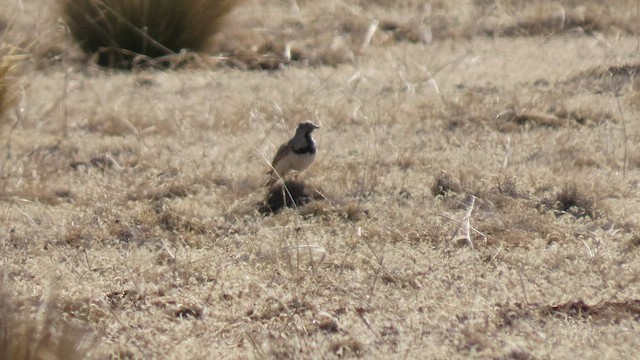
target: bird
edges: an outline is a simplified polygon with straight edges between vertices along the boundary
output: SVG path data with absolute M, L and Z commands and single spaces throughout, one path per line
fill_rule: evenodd
M 317 149 L 315 140 L 312 137 L 312 132 L 321 127 L 309 121 L 306 121 L 298 124 L 295 134 L 289 141 L 281 145 L 275 155 L 271 165 L 271 170 L 266 173 L 271 176 L 265 187 L 269 187 L 276 183 L 280 178 L 284 179 L 285 175 L 292 171 L 301 172 L 309 168 L 315 158 Z

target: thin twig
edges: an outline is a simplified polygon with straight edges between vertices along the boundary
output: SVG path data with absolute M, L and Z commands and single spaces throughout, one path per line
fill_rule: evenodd
M 383 257 L 380 257 L 379 264 L 378 263 L 379 268 L 378 270 L 373 273 L 375 273 L 373 282 L 372 283 L 368 299 L 367 300 L 367 304 L 370 304 L 372 299 L 375 292 L 375 288 L 381 271 L 385 271 L 383 265 L 382 260 L 383 262 Z
M 470 197 L 470 203 L 468 206 L 467 211 L 465 215 L 465 231 L 468 242 L 472 250 L 474 250 L 474 246 L 472 240 L 470 232 L 470 227 L 471 229 L 470 222 L 471 214 L 473 210 L 475 203 L 475 201 L 476 197 L 472 195 Z
M 374 19 L 370 25 L 364 40 L 361 46 L 361 51 L 365 49 L 369 46 L 372 39 L 374 35 L 378 28 L 379 22 L 377 19 Z
M 63 111 L 63 138 L 67 138 L 68 134 L 68 106 L 69 82 L 70 70 L 65 71 L 63 91 L 62 97 Z
M 628 142 L 628 138 L 625 119 L 621 104 L 619 99 L 619 95 L 617 92 L 615 96 L 617 104 L 619 113 L 620 113 L 623 133 L 624 144 L 623 167 L 623 181 L 625 178 L 626 174 L 627 154 Z
M 452 218 L 443 214 L 436 214 L 436 215 L 445 219 L 456 223 L 460 225 L 462 224 L 464 220 L 463 221 Z M 472 231 L 486 239 L 487 237 L 484 233 L 480 231 L 473 227 L 469 227 Z
M 529 304 L 529 303 L 526 289 L 524 279 L 522 274 L 523 270 L 521 266 L 519 266 L 519 270 L 520 270 L 518 273 L 520 281 L 520 285 L 521 285 L 525 302 L 525 303 L 528 308 Z
M 463 227 L 464 227 L 467 241 L 472 250 L 475 250 L 472 240 L 471 235 L 471 230 L 480 234 L 486 239 L 486 236 L 472 227 L 470 223 L 471 215 L 474 208 L 476 197 L 472 195 L 467 195 L 467 201 L 468 203 L 464 217 L 460 221 L 456 221 L 458 225 L 452 234 L 444 250 L 446 250 L 449 243 L 453 241 Z

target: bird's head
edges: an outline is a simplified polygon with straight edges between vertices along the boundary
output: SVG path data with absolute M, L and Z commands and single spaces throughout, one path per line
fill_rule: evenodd
M 309 121 L 307 121 L 299 124 L 296 130 L 297 135 L 298 134 L 305 134 L 310 133 L 314 130 L 319 128 L 321 127 Z

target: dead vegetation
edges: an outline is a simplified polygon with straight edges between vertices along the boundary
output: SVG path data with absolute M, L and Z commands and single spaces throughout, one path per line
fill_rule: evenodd
M 567 91 L 572 92 L 588 91 L 594 94 L 611 94 L 618 96 L 624 93 L 637 91 L 633 89 L 634 83 L 640 74 L 640 64 L 627 63 L 629 64 L 612 65 L 608 66 L 599 66 L 584 70 L 564 81 L 561 84 Z
M 16 106 L 20 98 L 20 79 L 19 75 L 20 62 L 25 58 L 18 47 L 7 42 L 6 32 L 12 29 L 6 27 L 0 30 L 0 64 L 0 128 L 7 126 L 7 119 L 11 112 Z
M 607 301 L 592 305 L 588 305 L 582 300 L 573 300 L 561 304 L 551 305 L 531 304 L 527 305 L 519 303 L 513 304 L 498 304 L 499 309 L 498 314 L 502 326 L 516 326 L 515 322 L 533 318 L 540 316 L 545 317 L 555 318 L 566 321 L 582 321 L 593 322 L 603 324 L 618 324 L 627 320 L 638 322 L 640 314 L 640 300 L 614 301 Z
M 34 304 L 14 295 L 11 288 L 8 274 L 2 272 L 0 276 L 0 356 L 5 359 L 25 360 L 37 358 L 78 360 L 86 358 L 92 345 L 92 341 L 83 328 L 76 322 L 65 319 L 64 315 L 57 306 L 56 300 L 50 293 L 48 299 Z M 35 317 L 31 307 L 36 308 Z
M 404 43 L 428 45 L 435 41 L 466 39 L 477 37 L 529 37 L 567 34 L 578 35 L 602 33 L 632 35 L 640 32 L 633 17 L 635 5 L 632 1 L 619 0 L 617 6 L 605 6 L 596 1 L 577 3 L 570 1 L 545 1 L 534 4 L 521 1 L 459 1 L 428 3 L 408 1 L 401 4 L 384 2 L 357 2 L 353 4 L 315 3 L 305 2 L 303 6 L 313 17 L 302 14 L 296 1 L 265 11 L 257 3 L 242 1 L 196 1 L 188 7 L 206 9 L 196 13 L 169 7 L 158 7 L 151 3 L 136 2 L 131 6 L 115 1 L 90 0 L 75 2 L 60 0 L 60 6 L 70 30 L 83 49 L 94 56 L 94 61 L 102 65 L 128 68 L 163 67 L 179 68 L 202 67 L 237 67 L 244 70 L 274 71 L 289 66 L 335 66 L 356 61 L 369 45 L 388 46 Z M 79 59 L 61 48 L 45 47 L 39 53 L 45 63 L 65 57 Z M 174 19 L 171 26 L 153 23 L 150 19 L 168 18 Z M 402 17 L 402 10 L 412 15 Z M 235 8 L 230 19 L 224 19 Z M 186 53 L 182 49 L 195 50 Z
M 640 157 L 638 115 L 636 1 L 615 0 L 604 8 L 599 2 L 451 1 L 284 1 L 245 3 L 229 16 L 225 26 L 199 54 L 188 54 L 168 68 L 139 67 L 128 73 L 105 70 L 75 58 L 73 40 L 42 11 L 40 2 L 21 2 L 10 8 L 17 27 L 38 41 L 20 81 L 32 85 L 6 110 L 11 126 L 2 127 L 0 190 L 0 245 L 3 285 L 2 346 L 12 352 L 14 342 L 34 355 L 39 351 L 79 358 L 397 358 L 464 358 L 631 357 L 639 352 L 638 314 Z M 294 125 L 309 118 L 320 123 L 318 158 L 311 168 L 286 184 L 265 190 L 267 162 Z M 46 55 L 47 41 L 57 36 L 64 38 Z M 90 341 L 91 351 L 74 354 Z

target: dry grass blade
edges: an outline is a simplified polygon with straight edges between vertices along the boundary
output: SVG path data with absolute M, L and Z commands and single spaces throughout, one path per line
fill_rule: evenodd
M 0 38 L 0 131 L 3 131 L 4 124 L 9 118 L 8 114 L 11 110 L 16 108 L 16 105 L 20 99 L 19 78 L 19 65 L 27 56 L 21 53 L 18 47 L 5 43 L 6 35 L 11 28 L 9 24 Z M 11 136 L 19 121 L 19 117 L 14 123 L 8 133 L 6 158 L 11 158 L 12 152 Z
M 18 54 L 17 48 L 3 43 L 0 46 L 0 126 L 2 123 L 2 119 L 4 119 L 7 112 L 15 106 L 19 98 L 19 92 L 15 85 L 17 81 L 16 73 L 18 64 L 25 56 Z

